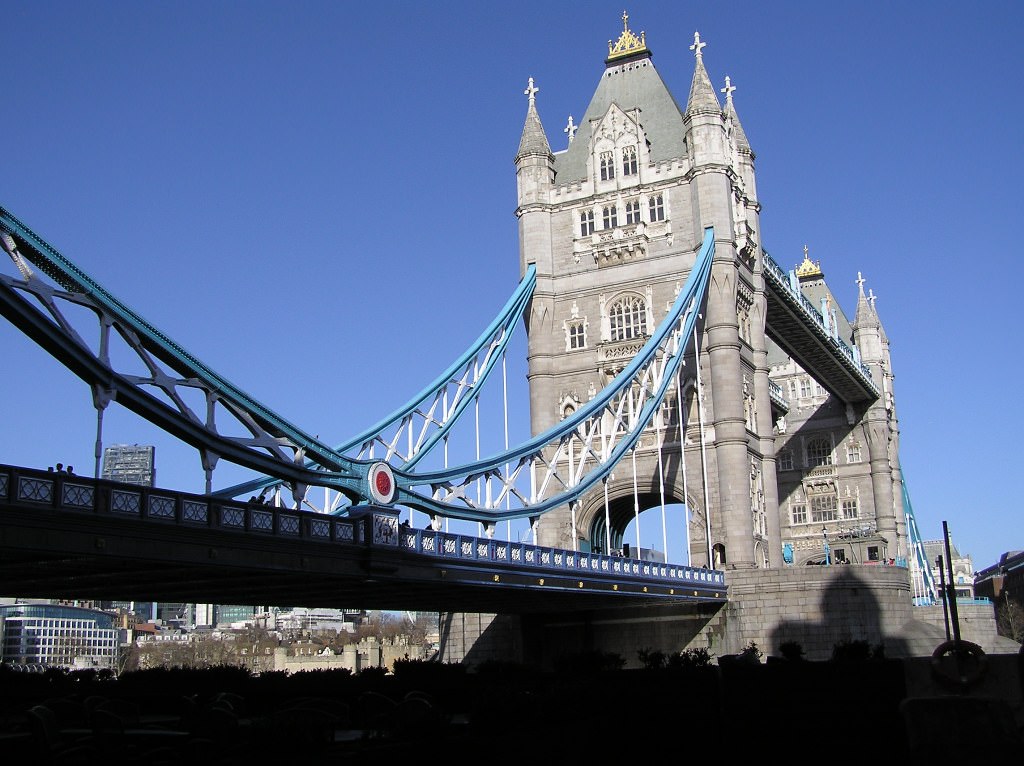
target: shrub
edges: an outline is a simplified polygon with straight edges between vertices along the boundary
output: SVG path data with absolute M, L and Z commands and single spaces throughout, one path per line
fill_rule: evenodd
M 360 669 L 357 674 L 356 674 L 359 678 L 372 681 L 382 679 L 388 674 L 388 668 L 381 666 L 370 666 Z
M 884 645 L 878 644 L 873 647 L 865 640 L 849 640 L 838 643 L 833 647 L 832 660 L 838 662 L 861 662 L 869 660 L 881 660 L 885 658 Z
M 763 652 L 754 641 L 751 640 L 738 656 L 740 660 L 752 663 L 760 663 Z
M 665 668 L 668 664 L 668 656 L 663 652 L 644 648 L 637 651 L 638 658 L 643 668 L 650 670 L 656 670 Z
M 407 657 L 395 660 L 393 666 L 393 673 L 397 678 L 414 683 L 441 683 L 463 677 L 466 672 L 466 666 L 459 663 L 443 663 L 438 661 L 421 659 L 411 659 Z
M 804 659 L 804 650 L 801 644 L 795 641 L 786 641 L 779 644 L 779 650 L 782 657 L 788 660 L 795 661 L 799 661 Z
M 711 651 L 705 647 L 698 647 L 685 650 L 678 654 L 668 658 L 668 666 L 671 668 L 686 669 L 712 666 L 714 657 Z

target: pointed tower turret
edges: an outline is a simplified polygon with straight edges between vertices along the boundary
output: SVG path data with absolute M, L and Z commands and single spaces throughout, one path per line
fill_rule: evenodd
M 537 156 L 551 161 L 553 158 L 547 138 L 536 107 L 536 95 L 539 91 L 532 77 L 528 79 L 528 86 L 524 93 L 528 98 L 528 110 L 516 158 L 517 166 L 521 160 L 529 156 Z
M 541 235 L 540 246 L 533 251 L 529 260 L 538 264 L 538 269 L 544 272 L 550 269 L 551 246 L 549 236 L 543 234 L 549 227 L 549 214 L 545 209 L 554 178 L 554 158 L 536 107 L 536 95 L 539 91 L 531 76 L 524 94 L 528 96 L 528 108 L 518 151 L 515 158 L 517 174 L 518 204 L 517 214 L 520 228 L 520 243 L 526 241 L 524 234 L 528 229 L 532 236 Z M 528 263 L 525 253 L 521 253 L 521 268 L 524 273 Z
M 752 158 L 753 154 L 749 142 L 741 124 L 734 105 L 732 94 L 737 88 L 731 84 L 731 78 L 727 75 L 725 79 L 725 87 L 721 90 L 726 96 L 726 101 L 723 111 L 730 127 L 730 131 L 734 144 L 739 152 Z
M 726 134 L 726 123 L 721 106 L 704 65 L 702 51 L 707 44 L 701 41 L 699 32 L 694 32 L 694 42 L 690 47 L 695 56 L 695 67 L 688 100 L 684 113 L 684 123 L 687 133 L 687 141 L 691 158 L 695 166 L 732 164 L 732 152 Z
M 694 32 L 694 43 L 689 48 L 695 52 L 696 64 L 692 80 L 685 114 L 687 118 L 692 118 L 693 115 L 705 113 L 717 115 L 721 112 L 721 107 L 703 62 L 702 49 L 707 45 L 700 40 L 699 32 Z
M 863 418 L 863 422 L 868 443 L 876 521 L 879 533 L 885 537 L 889 550 L 895 555 L 906 555 L 906 531 L 902 508 L 901 479 L 898 452 L 898 423 L 895 412 L 892 368 L 888 341 L 875 307 L 876 296 L 871 291 L 864 293 L 864 278 L 858 273 L 858 302 L 855 319 L 852 328 L 854 341 L 859 350 L 862 363 L 867 366 L 881 393 L 880 398 L 869 406 Z
M 727 138 L 731 152 L 731 160 L 739 179 L 735 183 L 735 195 L 737 202 L 735 213 L 734 227 L 737 249 L 753 257 L 756 251 L 760 235 L 759 218 L 760 206 L 758 201 L 754 163 L 755 157 L 736 111 L 733 99 L 733 93 L 736 89 L 729 76 L 725 76 L 725 87 L 720 90 L 725 94 L 725 105 L 723 109 Z
M 883 358 L 883 341 L 880 321 L 874 307 L 874 295 L 865 295 L 864 286 L 865 281 L 859 271 L 857 281 L 859 293 L 854 322 L 852 326 L 854 343 L 859 352 L 861 361 L 872 368 L 872 373 L 875 377 L 876 383 L 882 382 L 876 374 L 876 366 Z

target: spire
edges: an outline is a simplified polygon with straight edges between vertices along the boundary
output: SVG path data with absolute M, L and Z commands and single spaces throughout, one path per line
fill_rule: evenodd
M 707 112 L 721 113 L 721 107 L 704 66 L 701 49 L 707 45 L 700 40 L 699 32 L 694 32 L 694 43 L 689 48 L 695 52 L 696 64 L 686 110 L 686 116 L 696 113 Z
M 528 98 L 528 110 L 517 155 L 516 160 L 528 155 L 540 155 L 550 158 L 552 157 L 549 145 L 540 119 L 536 109 L 536 94 L 540 90 L 534 85 L 534 81 L 531 76 L 528 81 L 528 86 L 524 93 Z
M 865 295 L 864 286 L 865 280 L 859 271 L 857 281 L 858 289 L 858 301 L 853 325 L 854 329 L 870 327 L 880 328 L 880 323 L 874 305 L 875 297 L 872 291 L 869 290 L 868 295 Z
M 737 88 L 731 84 L 731 78 L 727 75 L 725 78 L 725 87 L 720 91 L 726 95 L 726 102 L 723 110 L 726 116 L 731 122 L 733 126 L 733 135 L 738 149 L 742 150 L 750 151 L 751 149 L 749 142 L 742 127 L 734 106 L 732 94 Z

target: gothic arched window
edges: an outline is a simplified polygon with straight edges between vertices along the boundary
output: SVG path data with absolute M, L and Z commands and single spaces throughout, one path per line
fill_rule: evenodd
M 595 229 L 594 210 L 586 210 L 580 212 L 580 228 L 581 236 L 587 236 L 593 234 Z
M 625 146 L 622 152 L 623 166 L 623 176 L 635 175 L 637 172 L 637 152 L 635 146 Z
M 627 225 L 634 224 L 638 224 L 641 222 L 640 207 L 640 200 L 628 200 L 625 204 L 626 221 Z
M 833 461 L 830 441 L 826 438 L 816 438 L 809 441 L 807 445 L 807 450 L 808 466 L 813 468 L 819 466 L 832 465 Z
M 646 335 L 646 308 L 643 299 L 637 296 L 626 296 L 615 302 L 609 310 L 610 330 L 610 341 L 626 340 Z
M 652 195 L 649 199 L 649 208 L 650 222 L 661 221 L 665 220 L 664 200 L 663 195 L 659 193 L 660 194 Z

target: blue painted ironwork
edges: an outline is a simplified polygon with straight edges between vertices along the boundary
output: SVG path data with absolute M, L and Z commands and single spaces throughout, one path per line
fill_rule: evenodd
M 400 548 L 422 554 L 461 561 L 514 565 L 553 573 L 586 575 L 607 575 L 636 578 L 703 591 L 721 591 L 726 587 L 724 572 L 675 564 L 561 549 L 430 530 L 407 529 L 398 536 Z
M 126 524 L 143 522 L 193 528 L 200 527 L 268 537 L 303 540 L 315 544 L 400 550 L 414 557 L 434 561 L 439 569 L 455 565 L 495 572 L 490 581 L 500 588 L 504 572 L 530 573 L 542 578 L 532 583 L 543 590 L 545 576 L 577 578 L 572 587 L 582 592 L 602 585 L 617 592 L 615 583 L 630 584 L 632 595 L 725 603 L 727 593 L 724 571 L 567 550 L 433 530 L 419 530 L 401 526 L 395 509 L 375 506 L 357 506 L 348 517 L 334 517 L 307 511 L 217 499 L 164 489 L 129 485 L 15 466 L 0 465 L 0 485 L 18 487 L 13 497 L 0 496 L 0 511 L 7 506 L 27 506 L 74 514 L 101 514 L 125 518 Z M 87 490 L 88 501 L 68 501 L 68 487 Z
M 0 275 L 0 311 L 81 378 L 170 433 L 200 449 L 208 466 L 221 457 L 289 484 L 298 499 L 310 485 L 334 488 L 356 502 L 372 497 L 367 478 L 374 461 L 352 459 L 303 432 L 217 374 L 140 317 L 2 207 L 0 228 L 4 245 L 23 278 Z M 617 462 L 633 447 L 673 384 L 687 339 L 692 335 L 705 292 L 714 248 L 713 233 L 709 228 L 686 283 L 668 316 L 625 370 L 584 408 L 540 436 L 490 458 L 438 471 L 417 472 L 413 453 L 402 456 L 395 471 L 395 503 L 442 516 L 485 522 L 540 514 L 579 497 L 612 470 Z M 98 315 L 101 337 L 99 354 L 90 349 L 59 311 L 58 299 L 89 307 Z M 510 302 L 499 330 L 491 336 L 482 368 L 492 369 L 510 330 L 532 294 L 532 273 Z M 113 327 L 152 373 L 146 378 L 114 371 L 105 347 Z M 218 433 L 212 412 L 223 405 L 252 433 L 248 438 L 228 437 Z M 177 391 L 179 385 L 201 390 L 208 401 L 206 419 L 196 416 Z M 419 442 L 422 449 L 437 442 L 454 420 L 448 420 Z M 399 421 L 412 430 L 412 414 L 425 399 L 423 395 L 400 412 Z M 569 445 L 576 445 L 579 463 L 567 465 L 568 474 L 559 467 Z M 30 263 L 68 292 L 55 289 L 30 272 Z M 451 382 L 446 374 L 425 391 L 435 395 Z M 485 486 L 484 496 L 472 501 L 467 486 Z M 173 408 L 144 388 L 151 385 L 172 400 Z M 364 434 L 347 444 L 373 442 L 377 435 Z M 35 297 L 42 308 L 35 307 L 23 294 Z M 530 487 L 516 486 L 526 474 Z M 469 397 L 458 402 L 463 413 Z M 469 352 L 455 364 L 469 362 Z M 420 413 L 423 424 L 431 419 Z
M 822 312 L 815 308 L 800 290 L 798 280 L 793 272 L 786 273 L 771 257 L 767 251 L 763 251 L 764 259 L 764 273 L 766 278 L 781 296 L 788 298 L 791 305 L 798 308 L 809 326 L 813 327 L 820 338 L 828 344 L 847 367 L 867 389 L 878 395 L 878 389 L 871 375 L 870 369 L 860 361 L 859 355 L 830 329 L 831 323 L 827 322 Z
M 930 564 L 925 553 L 924 544 L 918 529 L 906 481 L 901 472 L 901 483 L 902 499 L 908 534 L 909 545 L 908 566 L 911 573 L 912 581 L 921 583 L 922 594 L 914 593 L 914 605 L 925 606 L 940 603 L 940 598 Z
M 438 471 L 412 474 L 395 471 L 399 486 L 398 503 L 431 513 L 485 522 L 540 514 L 579 498 L 612 471 L 617 463 L 632 449 L 662 403 L 667 392 L 674 386 L 685 348 L 696 327 L 699 308 L 703 305 L 714 253 L 714 231 L 709 227 L 685 284 L 670 310 L 643 348 L 610 384 L 600 391 L 589 403 L 545 432 L 516 447 L 486 459 Z M 524 472 L 530 478 L 530 488 L 524 491 L 515 483 Z M 470 497 L 469 487 L 482 485 L 481 495 L 476 501 Z M 427 502 L 414 490 L 422 486 L 432 494 Z M 570 452 L 580 457 L 579 465 L 569 465 Z M 568 464 L 564 473 L 558 469 L 561 462 Z M 451 511 L 463 505 L 457 514 Z
M 307 457 L 332 474 L 340 488 L 358 498 L 356 487 L 364 472 L 362 468 L 285 420 L 224 379 L 121 302 L 5 209 L 0 206 L 0 239 L 21 274 L 21 280 L 0 274 L 0 312 L 86 382 L 182 440 L 200 449 L 214 464 L 218 456 L 301 486 L 318 476 L 300 462 Z M 60 310 L 62 303 L 89 307 L 97 316 L 100 339 L 99 352 L 94 352 Z M 111 328 L 134 350 L 150 375 L 146 377 L 118 372 L 110 365 L 109 346 Z M 218 433 L 213 413 L 218 406 L 225 408 L 250 431 L 250 438 L 229 437 Z M 201 418 L 187 404 L 178 387 L 198 389 L 206 396 L 207 411 Z M 32 265 L 62 288 L 58 290 L 32 272 Z M 161 392 L 174 406 L 155 396 L 146 386 Z
M 790 407 L 788 400 L 785 397 L 783 390 L 775 381 L 769 380 L 769 393 L 772 403 L 785 413 L 789 411 Z
M 379 446 L 383 453 L 380 458 L 405 470 L 411 470 L 444 439 L 468 406 L 475 401 L 503 353 L 532 296 L 536 281 L 536 267 L 531 264 L 516 290 L 496 317 L 470 347 L 430 384 L 403 406 L 371 427 L 335 447 L 336 451 L 357 459 L 371 460 L 376 457 L 374 447 Z M 213 494 L 223 497 L 239 497 L 274 486 L 279 481 L 272 477 L 264 477 L 219 490 Z M 411 442 L 407 452 L 402 454 L 403 442 Z

